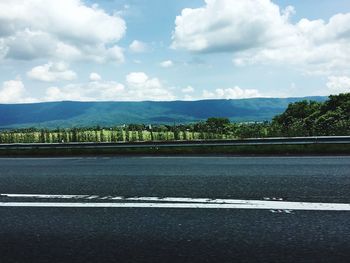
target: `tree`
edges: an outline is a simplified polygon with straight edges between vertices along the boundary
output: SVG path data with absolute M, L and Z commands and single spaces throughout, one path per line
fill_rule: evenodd
M 227 118 L 223 118 L 211 117 L 213 118 L 208 118 L 206 122 L 207 127 L 209 132 L 213 132 L 222 133 L 225 127 L 225 126 L 230 124 L 230 120 Z
M 305 100 L 289 104 L 285 112 L 280 115 L 276 116 L 273 120 L 273 124 L 280 126 L 280 131 L 283 136 L 307 136 L 312 135 L 313 126 L 312 128 L 313 121 L 309 121 L 313 119 L 306 119 L 310 116 L 317 114 L 320 108 L 321 104 L 314 101 L 309 101 Z

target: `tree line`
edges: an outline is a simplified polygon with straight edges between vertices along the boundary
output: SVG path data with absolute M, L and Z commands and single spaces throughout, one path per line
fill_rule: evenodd
M 350 135 L 350 93 L 344 93 L 346 94 L 333 95 L 329 96 L 328 100 L 324 102 L 306 101 L 306 100 L 290 104 L 284 113 L 274 118 L 271 124 L 272 128 L 279 134 L 286 136 L 319 136 Z
M 254 138 L 279 137 L 314 136 L 350 135 L 350 93 L 345 94 L 333 95 L 325 102 L 308 101 L 306 100 L 289 104 L 288 108 L 281 114 L 275 117 L 269 122 L 232 123 L 228 118 L 209 118 L 205 121 L 190 124 L 168 125 L 156 125 L 134 124 L 112 127 L 71 128 L 69 129 L 40 129 L 36 128 L 7 130 L 0 132 L 0 143 L 52 143 L 75 142 L 122 142 L 145 141 L 198 140 L 223 139 Z

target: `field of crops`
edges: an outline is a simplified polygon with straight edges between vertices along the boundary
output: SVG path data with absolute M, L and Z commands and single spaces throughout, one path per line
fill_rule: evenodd
M 181 131 L 176 132 L 170 131 L 164 131 L 156 132 L 145 130 L 132 131 L 128 130 L 118 129 L 85 130 L 80 130 L 70 129 L 69 130 L 51 131 L 41 130 L 43 131 L 20 131 L 22 132 L 5 131 L 0 133 L 0 143 L 54 143 L 85 142 L 126 142 L 149 141 L 162 141 L 185 140 L 226 139 L 233 139 L 234 135 L 203 132 Z

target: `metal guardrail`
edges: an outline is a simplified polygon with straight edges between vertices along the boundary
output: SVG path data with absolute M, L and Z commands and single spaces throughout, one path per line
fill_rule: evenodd
M 24 143 L 4 144 L 0 144 L 0 150 L 7 149 L 46 149 L 53 148 L 57 149 L 82 148 L 143 148 L 166 147 L 194 147 L 217 146 L 231 146 L 254 145 L 297 145 L 320 144 L 350 144 L 350 136 L 324 136 L 320 137 L 300 137 L 286 138 L 282 137 L 276 138 L 256 138 L 248 139 L 226 140 L 202 140 L 180 141 L 155 141 L 135 142 L 95 143 Z

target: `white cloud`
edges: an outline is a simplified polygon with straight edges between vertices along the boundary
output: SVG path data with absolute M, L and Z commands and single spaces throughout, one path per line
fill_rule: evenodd
M 172 100 L 176 98 L 172 93 L 169 88 L 165 87 L 158 78 L 150 78 L 143 72 L 134 72 L 126 75 L 126 79 L 127 93 L 128 91 L 127 97 L 133 100 L 155 100 L 159 101 L 166 100 Z
M 257 89 L 243 89 L 239 87 L 220 89 L 213 91 L 204 90 L 201 96 L 193 96 L 194 89 L 191 85 L 180 90 L 184 95 L 179 97 L 173 94 L 173 88 L 165 86 L 158 78 L 152 78 L 143 72 L 132 72 L 125 76 L 125 82 L 122 84 L 117 82 L 111 81 L 96 80 L 83 84 L 71 84 L 61 87 L 51 87 L 47 89 L 46 94 L 45 101 L 60 101 L 65 100 L 88 101 L 169 101 L 181 98 L 181 99 L 186 100 L 211 99 L 235 99 L 263 97 Z
M 135 87 L 142 86 L 140 87 L 144 86 L 144 82 L 145 83 L 148 81 L 149 77 L 143 72 L 131 72 L 133 73 L 129 73 L 126 77 L 126 82 L 131 86 Z M 155 81 L 158 82 L 158 80 Z
M 90 81 L 100 81 L 102 79 L 100 75 L 94 72 L 92 72 L 89 77 Z
M 194 92 L 194 88 L 191 86 L 187 86 L 187 87 L 182 89 L 181 91 L 184 93 L 193 93 Z
M 125 84 L 112 81 L 95 80 L 84 84 L 71 84 L 61 87 L 51 87 L 46 90 L 46 95 L 44 99 L 46 101 L 59 101 L 66 100 L 89 101 L 136 101 L 153 100 L 158 101 L 175 99 L 175 97 L 172 93 L 169 88 L 165 87 L 158 78 L 151 78 L 142 72 L 133 72 L 126 76 Z
M 35 100 L 26 96 L 26 91 L 23 83 L 21 80 L 17 79 L 18 80 L 13 80 L 5 81 L 0 88 L 0 103 L 21 103 L 34 102 Z
M 196 100 L 193 96 L 186 94 L 183 98 L 182 100 L 187 101 L 191 101 Z
M 124 89 L 124 85 L 116 82 L 110 81 L 95 81 L 84 84 L 70 84 L 65 86 L 61 88 L 57 87 L 51 87 L 46 90 L 46 96 L 44 100 L 49 101 L 61 101 L 65 100 L 78 101 L 107 101 L 118 100 L 118 98 L 122 96 Z
M 290 31 L 283 27 L 288 25 L 286 16 L 281 15 L 279 7 L 268 0 L 205 0 L 206 6 L 194 9 L 187 8 L 182 10 L 181 15 L 176 17 L 175 23 L 176 27 L 173 36 L 173 42 L 172 46 L 175 48 L 182 48 L 194 51 L 206 52 L 229 51 L 238 51 L 248 49 L 257 46 L 268 44 L 274 39 L 285 35 L 285 30 Z
M 184 49 L 195 52 L 230 52 L 234 55 L 233 62 L 238 66 L 243 66 L 249 64 L 265 64 L 274 63 L 295 66 L 307 73 L 314 74 L 328 74 L 336 72 L 348 72 L 350 64 L 350 13 L 333 15 L 329 21 L 303 19 L 294 25 L 289 19 L 295 12 L 294 8 L 290 6 L 282 10 L 270 0 L 205 0 L 206 5 L 200 8 L 191 9 L 186 7 L 176 19 L 172 47 L 176 49 Z
M 142 53 L 147 51 L 148 49 L 148 45 L 146 43 L 136 40 L 134 40 L 129 46 L 129 48 L 132 52 L 137 53 Z
M 52 1 L 48 5 L 46 0 L 36 0 L 32 1 L 20 0 L 13 0 L 9 1 L 0 1 L 0 55 L 6 58 L 28 60 L 40 58 L 59 59 L 90 59 L 100 62 L 111 61 L 123 62 L 122 50 L 115 44 L 124 36 L 126 29 L 125 21 L 117 15 L 110 15 L 96 5 L 90 6 L 86 5 L 83 0 L 68 0 Z
M 327 86 L 329 90 L 332 94 L 347 93 L 349 93 L 350 91 L 350 77 L 344 76 L 330 76 L 328 79 Z
M 22 81 L 18 80 L 12 80 L 4 82 L 0 90 L 0 102 L 3 103 L 10 103 L 16 101 L 24 95 L 25 90 Z
M 216 89 L 216 90 L 212 92 L 213 91 L 204 90 L 202 96 L 205 99 L 236 99 L 249 98 L 262 97 L 258 90 L 254 89 L 243 89 L 237 86 L 233 88 L 220 89 Z
M 33 79 L 46 82 L 53 82 L 62 80 L 66 81 L 70 81 L 76 79 L 77 76 L 75 72 L 69 69 L 68 65 L 62 62 L 56 63 L 49 62 L 47 64 L 39 66 L 32 68 L 28 73 L 27 71 L 27 76 L 32 79 Z
M 172 60 L 164 60 L 166 61 L 162 61 L 160 64 L 161 67 L 165 68 L 169 68 L 173 66 L 174 64 Z

